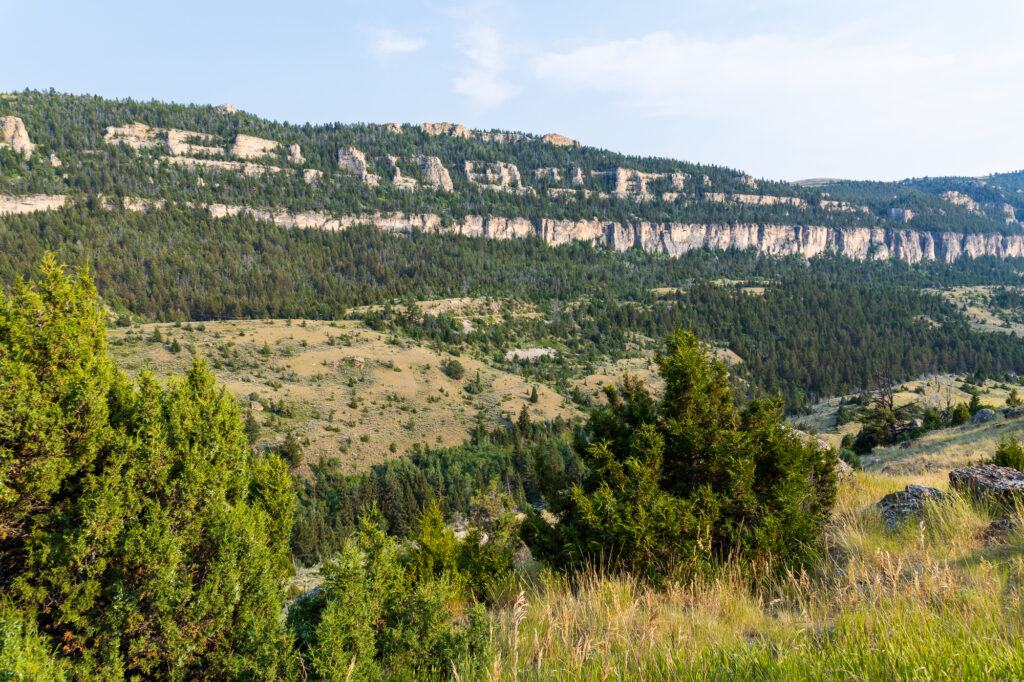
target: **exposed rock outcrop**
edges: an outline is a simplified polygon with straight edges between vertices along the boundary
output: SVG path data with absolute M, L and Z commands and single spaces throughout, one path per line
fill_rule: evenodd
M 499 189 L 504 189 L 510 187 L 522 187 L 522 182 L 520 172 L 515 164 L 498 161 L 492 163 L 465 161 L 464 166 L 465 173 L 470 182 Z
M 888 217 L 896 222 L 909 223 L 914 218 L 915 214 L 912 210 L 903 208 L 890 208 L 888 211 Z
M 304 169 L 303 172 L 303 178 L 306 183 L 311 184 L 315 184 L 321 180 L 323 175 L 322 171 L 315 169 Z
M 219 204 L 212 204 L 206 208 L 212 217 L 219 218 L 230 216 L 248 215 L 260 219 L 270 221 L 280 226 L 293 229 L 318 229 L 330 231 L 341 229 L 341 223 L 329 215 L 321 212 L 302 212 L 294 213 L 282 210 L 258 209 L 249 207 Z
M 953 470 L 949 474 L 949 480 L 952 488 L 962 493 L 979 498 L 1012 503 L 1016 500 L 1024 500 L 1024 472 L 1008 467 L 1002 467 L 990 464 L 966 467 Z
M 236 113 L 236 108 L 229 103 L 224 103 L 219 105 L 214 108 L 219 112 L 225 114 L 232 114 Z
M 402 176 L 397 157 L 390 155 L 386 157 L 389 165 L 394 173 L 393 182 L 396 188 L 405 191 L 413 191 L 416 187 L 417 183 L 415 179 L 410 177 Z
M 171 129 L 166 131 L 166 144 L 170 153 L 177 156 L 198 154 L 215 155 L 224 155 L 224 149 L 220 147 L 206 146 L 190 142 L 194 140 L 209 141 L 213 139 L 212 135 L 190 131 Z
M 49 156 L 49 159 L 52 167 L 60 167 L 63 165 L 61 160 L 57 157 L 55 153 L 51 152 Z
M 904 490 L 891 493 L 882 498 L 877 504 L 880 509 L 886 527 L 891 529 L 904 520 L 920 514 L 926 503 L 940 501 L 946 498 L 946 495 L 937 489 L 919 485 L 911 484 Z
M 572 184 L 577 185 L 583 185 L 585 181 L 584 175 L 582 169 L 578 167 L 573 167 L 571 174 L 571 180 Z
M 288 147 L 288 156 L 290 161 L 296 164 L 301 164 L 306 161 L 302 155 L 300 145 L 296 144 L 293 144 Z
M 446 135 L 469 139 L 471 135 L 470 131 L 465 126 L 444 122 L 438 123 L 424 123 L 420 124 L 419 129 L 424 132 L 431 135 Z
M 156 135 L 160 130 L 138 122 L 124 126 L 108 126 L 104 131 L 104 141 L 109 144 L 124 144 L 136 150 L 159 147 L 162 143 Z
M 64 195 L 34 195 L 18 196 L 0 195 L 0 215 L 22 214 L 43 211 L 55 210 L 64 206 L 68 202 L 68 197 Z
M 339 149 L 338 154 L 338 164 L 340 169 L 357 175 L 362 181 L 371 186 L 377 186 L 380 180 L 379 176 L 369 173 L 365 154 L 361 151 L 353 147 L 344 147 Z
M 248 159 L 253 159 L 268 157 L 280 147 L 280 143 L 276 141 L 243 134 L 238 134 L 231 149 L 231 154 L 237 158 Z
M 425 176 L 427 183 L 440 188 L 446 191 L 452 191 L 454 186 L 448 171 L 444 166 L 439 158 L 435 156 L 418 155 L 413 157 L 413 161 L 420 166 Z
M 31 141 L 23 121 L 20 117 L 12 116 L 0 116 L 0 146 L 8 146 L 15 151 L 24 155 L 26 159 L 31 158 L 35 145 Z
M 995 418 L 996 414 L 992 409 L 984 408 L 975 413 L 970 420 L 972 424 L 980 424 L 988 422 Z
M 571 138 L 555 133 L 549 133 L 551 134 L 544 135 L 542 139 L 543 142 L 557 146 L 580 147 L 580 142 Z
M 767 195 L 737 194 L 729 194 L 714 192 L 704 194 L 708 200 L 723 203 L 731 201 L 747 204 L 756 205 L 789 205 L 797 207 L 801 207 L 805 205 L 804 199 L 798 197 Z
M 951 190 L 940 193 L 941 197 L 952 204 L 963 207 L 969 211 L 976 213 L 981 213 L 981 208 L 979 204 L 969 196 L 958 191 Z
M 538 168 L 533 170 L 533 175 L 535 179 L 542 180 L 549 180 L 557 182 L 561 181 L 561 176 L 559 168 L 549 167 L 544 168 Z
M 402 128 L 400 124 L 391 122 L 385 124 L 385 129 L 389 132 L 395 134 L 402 134 Z
M 282 172 L 282 167 L 234 161 L 207 159 L 201 159 L 183 156 L 169 156 L 162 159 L 166 162 L 182 166 L 215 168 L 239 172 L 251 177 L 257 177 L 269 172 Z

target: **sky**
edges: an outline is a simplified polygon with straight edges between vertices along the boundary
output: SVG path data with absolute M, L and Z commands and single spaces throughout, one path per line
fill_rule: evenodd
M 984 174 L 1024 168 L 1024 3 L 1018 1 L 805 0 L 633 1 L 522 0 L 401 2 L 221 1 L 139 2 L 0 0 L 0 92 L 28 88 L 125 98 L 211 104 L 228 103 L 262 117 L 289 122 L 456 122 L 475 128 L 565 134 L 589 145 L 629 154 L 666 157 L 733 167 L 759 177 L 787 180 L 816 177 L 892 180 L 907 177 Z

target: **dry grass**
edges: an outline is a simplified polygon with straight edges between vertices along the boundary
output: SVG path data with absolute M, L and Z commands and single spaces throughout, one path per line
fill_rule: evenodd
M 478 410 L 484 410 L 494 425 L 515 417 L 525 404 L 536 419 L 579 418 L 582 414 L 561 396 L 543 384 L 524 381 L 521 376 L 497 370 L 466 354 L 458 358 L 466 370 L 465 380 L 452 380 L 440 368 L 450 355 L 366 328 L 357 321 L 327 322 L 271 320 L 205 322 L 202 330 L 165 324 L 147 324 L 131 330 L 111 329 L 112 350 L 121 367 L 133 374 L 147 369 L 160 377 L 184 371 L 197 356 L 222 365 L 214 370 L 219 380 L 248 408 L 250 393 L 265 401 L 285 401 L 294 416 L 279 418 L 267 411 L 254 413 L 265 426 L 260 445 L 276 446 L 290 429 L 309 444 L 305 447 L 306 462 L 335 457 L 352 472 L 404 452 L 415 443 L 450 446 L 463 443 L 474 425 Z M 463 387 L 479 373 L 484 391 L 470 396 Z M 173 337 L 184 349 L 176 355 L 168 350 Z M 157 327 L 164 338 L 163 344 L 148 341 Z M 538 403 L 527 402 L 534 384 L 538 392 Z
M 1024 606 L 1020 589 L 1024 571 L 1024 537 L 1019 532 L 997 546 L 986 545 L 979 532 L 992 520 L 988 512 L 957 498 L 928 510 L 923 519 L 887 534 L 872 502 L 909 482 L 943 485 L 944 473 L 912 478 L 860 473 L 842 490 L 829 537 L 830 555 L 816 569 L 752 583 L 737 570 L 728 567 L 713 577 L 656 590 L 630 577 L 613 577 L 594 570 L 571 579 L 545 574 L 525 590 L 525 615 L 510 606 L 499 613 L 494 631 L 499 679 L 1010 679 L 1024 670 L 1024 650 L 1017 644 L 1024 633 Z

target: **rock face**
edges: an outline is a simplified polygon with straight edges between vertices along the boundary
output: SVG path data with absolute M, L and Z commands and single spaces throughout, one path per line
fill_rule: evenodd
M 377 186 L 380 180 L 379 176 L 369 173 L 365 154 L 361 151 L 353 147 L 344 147 L 338 150 L 338 165 L 341 170 L 353 173 L 359 177 L 362 181 L 371 186 Z
M 548 180 L 556 182 L 561 181 L 561 174 L 559 168 L 549 167 L 539 168 L 533 170 L 533 175 L 535 179 L 542 180 Z
M 712 192 L 705 195 L 707 199 L 721 203 L 732 201 L 740 203 L 755 205 L 791 205 L 797 207 L 801 207 L 805 205 L 804 199 L 798 197 L 765 195 L 737 194 L 729 194 Z
M 416 187 L 417 183 L 415 179 L 410 177 L 402 176 L 397 157 L 389 156 L 386 157 L 389 165 L 394 172 L 393 183 L 395 187 L 403 191 L 413 191 Z
M 944 500 L 947 495 L 934 488 L 911 484 L 904 490 L 888 494 L 877 503 L 880 509 L 887 528 L 893 528 L 903 520 L 920 514 L 926 503 Z
M 988 422 L 995 418 L 996 414 L 993 410 L 986 408 L 978 411 L 971 419 L 971 424 L 979 424 Z
M 305 160 L 301 152 L 301 146 L 297 144 L 293 144 L 288 147 L 288 153 L 290 161 L 296 164 L 302 164 Z
M 232 114 L 236 113 L 236 108 L 232 105 L 228 103 L 222 103 L 214 108 L 219 112 L 225 114 Z
M 915 214 L 912 210 L 903 208 L 891 208 L 888 212 L 888 217 L 896 222 L 909 223 L 914 218 Z
M 22 119 L 14 116 L 0 116 L 0 146 L 9 146 L 16 152 L 23 154 L 27 160 L 30 158 L 36 146 L 31 142 L 26 128 Z
M 492 163 L 465 161 L 464 168 L 467 178 L 471 182 L 491 189 L 502 190 L 532 190 L 532 188 L 524 188 L 519 170 L 515 164 L 498 161 Z
M 546 135 L 542 139 L 543 142 L 557 146 L 579 147 L 580 143 L 576 140 L 567 137 L 556 133 L 551 133 Z
M 166 131 L 167 141 L 167 148 L 172 155 L 193 155 L 197 154 L 218 155 L 224 155 L 224 149 L 220 147 L 206 146 L 193 143 L 193 140 L 209 141 L 213 139 L 212 135 L 190 131 L 171 129 Z
M 275 166 L 224 160 L 201 159 L 184 156 L 168 156 L 161 159 L 171 164 L 193 167 L 200 167 L 215 168 L 239 172 L 251 177 L 257 177 L 269 172 L 282 172 L 282 168 Z
M 470 131 L 465 126 L 444 122 L 438 123 L 424 123 L 420 124 L 419 129 L 424 132 L 431 135 L 446 135 L 469 139 L 471 135 Z
M 976 213 L 981 213 L 980 205 L 969 196 L 958 191 L 949 190 L 941 193 L 941 197 L 952 204 L 963 207 L 969 211 Z
M 156 137 L 159 130 L 140 123 L 136 122 L 125 126 L 108 126 L 104 132 L 104 141 L 109 144 L 124 144 L 135 150 L 158 147 L 163 143 Z
M 306 183 L 311 184 L 315 184 L 322 179 L 323 174 L 322 171 L 315 169 L 305 169 L 303 172 L 303 178 Z
M 419 165 L 423 171 L 427 182 L 446 191 L 452 191 L 454 187 L 449 173 L 438 157 L 434 156 L 419 155 L 413 157 L 413 161 Z
M 967 467 L 952 470 L 949 474 L 949 480 L 952 488 L 962 493 L 980 498 L 986 498 L 1006 502 L 1012 502 L 1016 499 L 1024 499 L 1024 472 L 1007 467 L 1001 467 L 991 464 Z
M 234 144 L 231 149 L 231 154 L 238 158 L 247 159 L 262 158 L 271 155 L 281 145 L 277 141 L 241 134 L 236 136 Z
M 64 206 L 68 202 L 68 197 L 64 195 L 42 195 L 12 196 L 0 195 L 0 215 L 22 214 L 43 211 L 55 210 Z
M 389 132 L 395 134 L 402 134 L 402 128 L 400 124 L 392 122 L 388 122 L 390 123 L 385 124 L 385 129 Z

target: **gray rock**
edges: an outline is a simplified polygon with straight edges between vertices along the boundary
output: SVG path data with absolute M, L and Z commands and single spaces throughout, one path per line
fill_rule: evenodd
M 993 520 L 981 533 L 981 537 L 985 544 L 998 544 L 1007 541 L 1007 536 L 1016 531 L 1020 526 L 1020 521 L 1014 517 L 1007 517 Z
M 980 499 L 993 499 L 998 501 L 1013 502 L 1015 498 L 1024 499 L 1024 472 L 1008 467 L 1001 467 L 991 464 L 960 468 L 949 472 L 950 487 L 960 492 Z
M 1010 408 L 1005 411 L 1004 416 L 1009 419 L 1013 418 L 1017 418 L 1024 417 L 1024 406 L 1019 406 Z
M 946 495 L 937 489 L 919 485 L 911 484 L 904 490 L 891 493 L 882 498 L 878 503 L 887 528 L 891 529 L 905 519 L 920 514 L 926 502 L 939 501 L 945 499 Z
M 971 424 L 979 424 L 988 422 L 995 418 L 996 414 L 992 409 L 985 408 L 978 411 L 971 419 Z
M 836 465 L 835 470 L 838 481 L 843 481 L 852 478 L 854 474 L 854 469 L 846 462 L 841 459 L 838 459 Z

